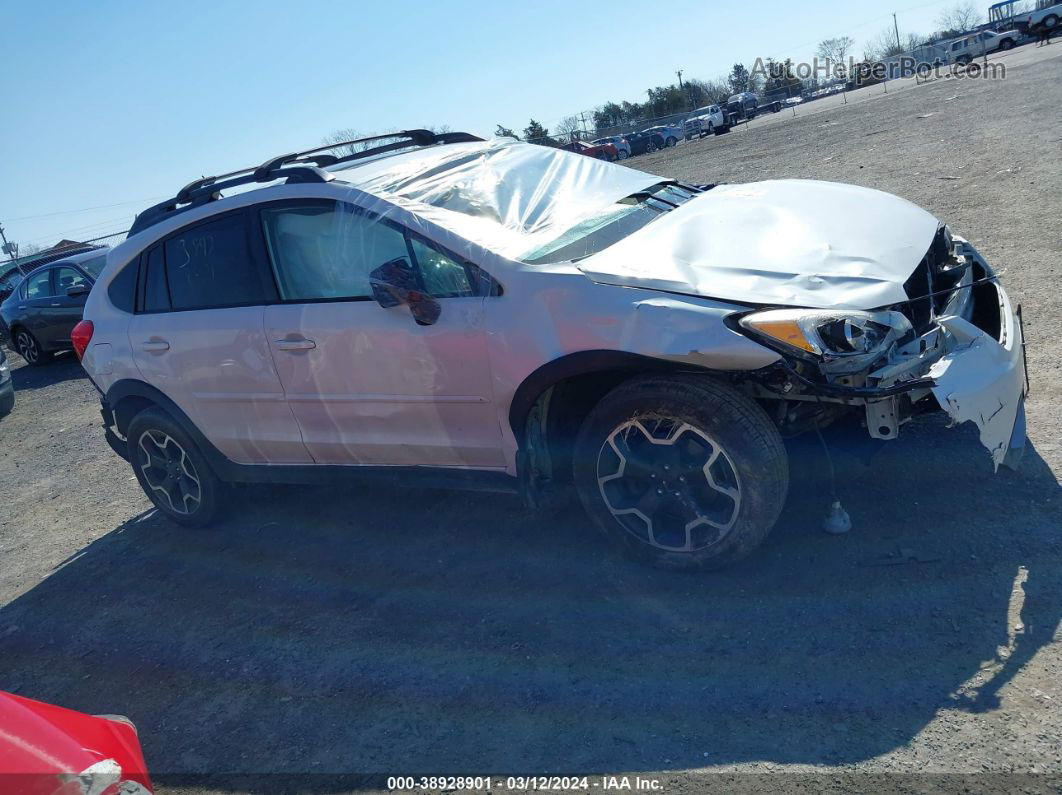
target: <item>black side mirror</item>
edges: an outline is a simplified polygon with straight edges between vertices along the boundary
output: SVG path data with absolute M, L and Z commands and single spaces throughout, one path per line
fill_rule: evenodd
M 78 297 L 88 295 L 91 289 L 89 285 L 85 284 L 80 284 L 67 288 L 66 293 L 67 297 Z
M 388 308 L 403 304 L 408 305 L 416 322 L 420 325 L 430 325 L 435 323 L 440 315 L 441 307 L 437 300 L 419 288 L 414 270 L 407 259 L 401 257 L 389 261 L 370 272 L 370 285 L 375 299 L 381 307 Z

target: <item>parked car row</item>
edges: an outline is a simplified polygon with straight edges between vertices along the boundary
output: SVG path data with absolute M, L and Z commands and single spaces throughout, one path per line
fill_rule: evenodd
M 0 326 L 11 347 L 31 365 L 40 365 L 49 361 L 56 353 L 72 349 L 71 336 L 72 328 L 81 320 L 86 297 L 105 264 L 108 246 L 76 254 L 38 267 L 27 274 L 0 305 Z

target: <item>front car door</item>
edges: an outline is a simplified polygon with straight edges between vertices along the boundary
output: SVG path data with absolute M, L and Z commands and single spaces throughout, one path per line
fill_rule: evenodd
M 204 435 L 231 461 L 251 464 L 297 464 L 312 463 L 281 387 L 263 328 L 264 304 L 275 300 L 276 290 L 262 256 L 261 244 L 251 237 L 249 211 L 237 210 L 188 225 L 141 254 L 136 313 L 129 327 L 129 339 L 136 363 L 144 379 L 174 401 Z
M 54 299 L 53 271 L 50 267 L 29 275 L 20 287 L 17 309 L 21 324 L 25 326 L 44 349 L 50 349 L 51 345 L 48 335 L 47 317 L 46 313 Z
M 489 278 L 469 263 L 400 227 L 347 204 L 326 200 L 294 200 L 261 206 L 259 215 L 281 302 L 266 308 L 265 327 L 284 389 L 315 463 L 342 464 L 504 468 L 501 432 L 492 402 L 492 385 L 483 326 L 483 304 L 491 291 Z M 432 325 L 418 325 L 405 305 L 384 309 L 372 297 L 368 274 L 379 266 L 401 259 L 415 268 L 423 290 L 438 299 L 442 313 Z

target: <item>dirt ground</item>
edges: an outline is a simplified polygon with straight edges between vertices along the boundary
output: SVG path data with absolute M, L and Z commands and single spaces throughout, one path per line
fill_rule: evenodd
M 1062 780 L 1062 491 L 1062 290 L 1061 47 L 1017 49 L 1006 82 L 949 80 L 853 97 L 849 104 L 812 109 L 631 161 L 637 168 L 702 182 L 802 177 L 852 182 L 900 194 L 945 219 L 1005 272 L 1007 289 L 1025 308 L 1032 390 L 1028 405 L 1030 443 L 1022 473 L 995 473 L 971 429 L 946 430 L 936 416 L 913 422 L 866 473 L 841 488 L 855 530 L 839 538 L 819 531 L 825 498 L 808 472 L 798 473 L 786 512 L 766 545 L 743 564 L 713 575 L 675 575 L 615 558 L 576 509 L 529 515 L 513 497 L 380 487 L 246 489 L 227 522 L 211 531 L 183 531 L 151 513 L 128 468 L 103 443 L 95 391 L 70 357 L 44 369 L 15 368 L 17 406 L 0 427 L 0 688 L 91 713 L 121 713 L 132 717 L 162 792 L 373 788 L 391 774 L 496 774 L 540 774 L 635 775 L 659 781 L 664 792 L 805 790 L 864 791 L 1052 791 Z M 248 779 L 241 774 L 371 773 L 366 779 Z M 206 781 L 178 774 L 222 774 Z

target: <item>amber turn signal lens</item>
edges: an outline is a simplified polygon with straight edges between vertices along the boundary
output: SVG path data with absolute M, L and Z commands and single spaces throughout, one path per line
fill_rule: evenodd
M 812 353 L 817 353 L 817 349 L 809 342 L 798 323 L 792 320 L 749 320 L 746 325 L 761 333 L 799 349 Z

